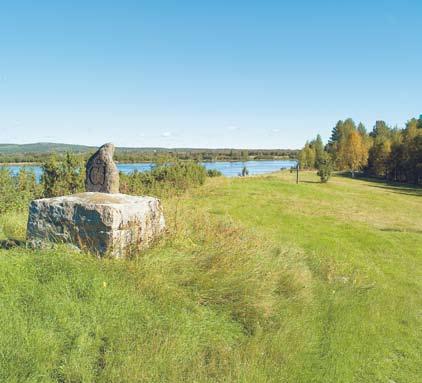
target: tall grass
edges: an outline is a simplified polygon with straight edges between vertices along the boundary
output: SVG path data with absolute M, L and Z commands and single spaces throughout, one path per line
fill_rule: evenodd
M 101 260 L 60 247 L 46 251 L 31 251 L 21 248 L 0 252 L 0 381 L 11 382 L 342 382 L 418 382 L 422 372 L 420 363 L 421 295 L 421 222 L 420 190 L 335 177 L 327 184 L 321 184 L 315 175 L 301 174 L 303 183 L 296 186 L 293 175 L 284 173 L 274 176 L 237 179 L 214 178 L 201 187 L 163 200 L 169 232 L 151 248 L 126 261 Z M 18 233 L 26 222 L 23 216 L 14 220 L 5 218 L 10 233 Z
M 165 201 L 168 220 L 168 234 L 154 248 L 129 261 L 98 260 L 90 256 L 73 253 L 65 247 L 57 247 L 55 251 L 31 252 L 23 249 L 0 253 L 1 273 L 0 299 L 2 303 L 0 314 L 0 347 L 4 355 L 0 359 L 0 381 L 84 382 L 189 381 L 221 381 L 227 379 L 239 379 L 243 374 L 241 364 L 249 362 L 244 347 L 256 347 L 251 343 L 264 332 L 281 326 L 276 317 L 281 301 L 280 296 L 296 296 L 303 287 L 286 281 L 284 260 L 290 257 L 289 250 L 283 250 L 230 220 L 213 217 L 205 211 L 192 209 L 185 197 Z

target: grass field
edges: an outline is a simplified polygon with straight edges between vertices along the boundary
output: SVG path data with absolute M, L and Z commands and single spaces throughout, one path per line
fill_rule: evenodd
M 295 185 L 293 173 L 283 172 L 271 176 L 208 180 L 206 185 L 183 196 L 163 201 L 169 229 L 167 234 L 154 248 L 129 261 L 101 260 L 60 247 L 52 250 L 35 252 L 18 248 L 0 251 L 0 382 L 336 382 L 422 383 L 422 189 L 347 178 L 338 176 L 322 185 L 313 173 L 302 173 L 302 183 Z M 25 214 L 0 216 L 0 237 L 24 237 Z

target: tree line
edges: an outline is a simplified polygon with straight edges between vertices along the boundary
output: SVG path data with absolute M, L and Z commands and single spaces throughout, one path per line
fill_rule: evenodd
M 377 177 L 393 181 L 417 184 L 422 184 L 422 118 L 413 118 L 407 122 L 404 128 L 391 127 L 384 121 L 377 121 L 369 133 L 362 123 L 356 124 L 351 118 L 338 121 L 332 131 L 328 142 L 325 146 L 319 134 L 315 139 L 306 142 L 298 157 L 301 169 L 318 169 L 320 174 L 329 173 L 333 169 L 341 171 L 350 171 L 353 177 L 357 171 L 365 175 Z
M 187 160 L 213 162 L 214 161 L 237 161 L 260 160 L 293 159 L 297 159 L 298 150 L 282 149 L 264 149 L 260 150 L 252 149 L 161 149 L 153 150 L 131 149 L 117 148 L 114 158 L 117 162 L 131 163 L 142 162 L 150 162 L 154 163 L 158 161 L 163 157 L 170 157 L 174 160 Z M 42 163 L 50 159 L 51 153 L 15 152 L 0 153 L 0 163 Z M 71 152 L 85 160 L 86 160 L 92 155 L 94 150 L 82 152 L 79 151 Z M 56 157 L 64 161 L 68 152 L 55 152 Z

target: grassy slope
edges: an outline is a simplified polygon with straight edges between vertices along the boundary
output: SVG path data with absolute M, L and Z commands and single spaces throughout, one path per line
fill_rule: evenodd
M 253 382 L 418 382 L 422 380 L 422 195 L 421 190 L 336 177 L 323 186 L 312 174 L 303 174 L 303 184 L 295 185 L 291 174 L 286 172 L 272 176 L 242 179 L 215 179 L 191 195 L 165 202 L 170 234 L 153 249 L 132 261 L 98 260 L 61 248 L 48 252 L 33 253 L 26 250 L 0 250 L 0 381 L 121 382 L 231 381 Z M 4 233 L 15 236 L 23 232 L 24 216 L 0 218 Z

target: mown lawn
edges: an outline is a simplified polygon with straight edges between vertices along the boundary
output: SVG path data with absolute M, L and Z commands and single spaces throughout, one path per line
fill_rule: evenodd
M 153 248 L 135 259 L 124 261 L 101 260 L 60 247 L 49 251 L 35 252 L 24 249 L 0 250 L 0 382 L 13 382 L 366 382 L 401 383 L 422 382 L 422 189 L 337 177 L 322 185 L 312 173 L 302 173 L 302 183 L 295 185 L 293 173 L 283 172 L 271 176 L 236 179 L 212 179 L 203 187 L 184 196 L 164 201 L 169 230 L 166 236 Z M 24 236 L 25 214 L 0 216 L 0 233 L 4 238 Z

